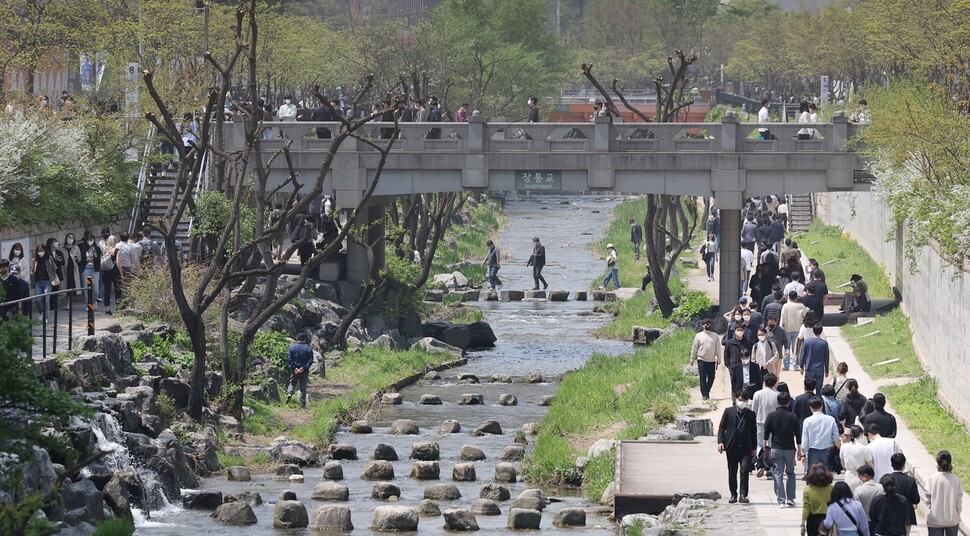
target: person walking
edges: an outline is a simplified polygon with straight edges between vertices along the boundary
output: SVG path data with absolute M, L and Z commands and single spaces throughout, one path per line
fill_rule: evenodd
M 908 516 L 909 504 L 906 498 L 898 493 L 896 485 L 896 479 L 890 474 L 886 474 L 879 481 L 885 494 L 875 497 L 870 507 L 869 513 L 873 528 L 876 536 L 907 536 L 906 523 Z
M 713 231 L 707 234 L 707 240 L 701 245 L 700 252 L 702 258 L 706 266 L 708 281 L 714 281 L 714 275 L 717 252 L 715 239 Z
M 881 436 L 880 429 L 878 424 L 871 424 L 865 428 L 869 441 L 868 448 L 872 455 L 873 465 L 876 481 L 882 483 L 883 476 L 890 474 L 892 470 L 891 458 L 893 454 L 902 452 L 900 447 L 894 439 Z
M 835 397 L 840 403 L 845 400 L 848 394 L 848 390 L 846 386 L 848 379 L 847 377 L 848 367 L 847 363 L 843 362 L 839 362 L 836 367 L 834 376 L 831 383 L 835 391 Z
M 92 232 L 88 231 L 84 233 L 84 239 L 79 246 L 82 283 L 86 288 L 89 277 L 92 280 L 93 290 L 96 299 L 99 295 L 99 290 L 101 286 L 101 272 L 100 261 L 102 250 L 95 242 L 95 237 Z
M 911 527 L 917 524 L 915 508 L 921 500 L 917 483 L 915 478 L 903 472 L 906 465 L 906 457 L 902 452 L 891 455 L 891 463 L 893 471 L 890 475 L 896 480 L 896 487 L 897 493 L 907 499 L 909 505 L 905 527 L 905 534 L 909 536 Z
M 540 121 L 538 106 L 537 107 L 538 102 L 537 97 L 532 96 L 528 98 L 529 113 L 528 114 L 527 121 L 532 123 Z
M 812 397 L 809 402 L 812 414 L 802 424 L 802 448 L 807 459 L 807 464 L 810 468 L 817 463 L 824 464 L 829 471 L 833 470 L 830 466 L 830 451 L 840 447 L 841 441 L 836 420 L 824 412 L 824 403 L 819 397 Z
M 826 517 L 829 504 L 831 500 L 833 476 L 823 463 L 816 463 L 809 468 L 806 478 L 806 486 L 803 492 L 802 525 L 802 534 L 813 535 L 819 535 L 819 527 Z
M 498 278 L 497 274 L 501 267 L 500 251 L 492 240 L 487 240 L 486 244 L 487 248 L 487 253 L 483 265 L 487 266 L 487 278 L 493 291 L 500 292 L 502 285 L 502 281 Z
M 861 426 L 856 425 L 852 425 L 845 428 L 844 438 L 839 453 L 840 460 L 845 472 L 845 481 L 853 492 L 863 483 L 859 478 L 858 471 L 862 466 L 867 466 L 872 467 L 872 455 L 867 446 L 862 444 L 863 436 L 863 430 Z
M 548 289 L 548 284 L 541 273 L 545 263 L 545 247 L 540 243 L 540 239 L 537 237 L 533 237 L 533 251 L 525 266 L 533 266 L 533 276 L 535 283 L 535 285 L 532 290 L 539 290 L 540 281 L 543 285 L 543 289 Z
M 42 320 L 46 323 L 50 300 L 44 295 L 51 292 L 55 282 L 60 283 L 57 279 L 55 262 L 52 256 L 44 244 L 38 244 L 36 248 L 32 261 L 31 272 L 31 285 L 37 298 L 35 299 L 38 313 L 42 315 Z
M 631 242 L 634 248 L 635 256 L 635 260 L 640 260 L 640 247 L 643 236 L 643 230 L 641 225 L 633 219 L 630 219 L 631 233 Z
M 960 478 L 952 474 L 952 457 L 949 451 L 943 450 L 936 455 L 937 472 L 929 477 L 926 484 L 925 496 L 929 510 L 926 515 L 926 519 L 928 530 L 928 536 L 958 536 L 961 519 L 963 491 Z
M 722 343 L 724 347 L 723 351 L 724 363 L 729 372 L 732 386 L 736 385 L 743 380 L 736 380 L 735 375 L 742 372 L 740 365 L 744 352 L 750 352 L 751 344 L 745 336 L 745 329 L 743 325 L 736 325 L 733 330 L 729 326 L 729 331 L 725 335 L 725 339 Z M 731 332 L 735 335 L 728 339 Z
M 308 338 L 306 332 L 301 332 L 297 338 L 297 342 L 290 346 L 288 353 L 288 365 L 291 375 L 287 389 L 286 403 L 288 404 L 292 398 L 295 390 L 298 387 L 300 391 L 300 404 L 301 408 L 306 408 L 307 388 L 309 373 L 309 369 L 314 359 L 313 352 L 308 343 Z
M 828 376 L 829 368 L 830 355 L 828 342 L 820 337 L 823 331 L 822 324 L 815 324 L 812 329 L 815 337 L 806 338 L 802 346 L 800 357 L 801 372 L 807 378 L 814 378 L 816 381 L 816 396 L 821 396 L 821 388 L 824 383 L 825 376 Z
M 113 235 L 108 237 L 99 262 L 101 271 L 103 286 L 103 298 L 106 315 L 113 315 L 111 307 L 113 293 L 116 298 L 116 302 L 120 301 L 123 297 L 122 285 L 124 278 L 120 263 L 121 252 L 118 248 L 118 239 Z
M 857 379 L 852 378 L 845 381 L 845 390 L 848 391 L 842 403 L 842 420 L 845 425 L 858 424 L 859 421 L 868 400 L 866 396 L 860 393 Z
M 873 524 L 871 515 L 870 514 L 871 506 L 876 497 L 882 496 L 884 493 L 882 486 L 875 481 L 873 468 L 869 465 L 862 465 L 857 471 L 857 475 L 860 483 L 854 491 L 855 498 L 862 503 L 863 509 L 868 517 L 871 530 Z
M 752 398 L 751 407 L 756 416 L 758 443 L 757 447 L 759 452 L 763 447 L 762 440 L 765 436 L 765 423 L 767 418 L 777 407 L 777 399 L 778 391 L 774 389 L 778 379 L 774 372 L 769 372 L 764 375 L 764 387 L 755 392 Z
M 788 294 L 788 301 L 782 307 L 780 315 L 780 326 L 785 332 L 788 342 L 788 348 L 783 363 L 783 370 L 788 371 L 792 363 L 797 369 L 798 363 L 795 352 L 796 339 L 803 321 L 808 311 L 807 307 L 799 301 L 797 293 L 793 292 Z
M 748 394 L 743 390 L 735 394 L 735 403 L 733 407 L 729 407 L 724 410 L 719 424 L 717 438 L 717 453 L 726 453 L 730 495 L 729 503 L 748 503 L 749 477 L 752 465 L 752 460 L 756 453 L 757 432 L 755 416 L 747 407 L 748 403 Z M 740 470 L 740 488 L 738 481 L 738 474 Z
M 62 284 L 65 289 L 73 289 L 78 290 L 83 287 L 81 279 L 81 254 L 80 249 L 76 241 L 76 237 L 74 233 L 67 233 L 60 251 L 65 263 L 62 269 L 64 276 Z
M 831 529 L 834 525 L 839 536 L 869 536 L 870 532 L 867 515 L 859 501 L 853 498 L 853 494 L 849 486 L 844 482 L 836 482 L 833 487 L 831 495 L 831 502 L 828 506 L 825 518 L 822 523 L 825 529 Z
M 771 448 L 771 454 L 774 465 L 773 475 L 774 479 L 774 489 L 779 507 L 795 507 L 796 482 L 795 477 L 795 461 L 796 453 L 800 448 L 801 438 L 798 420 L 790 410 L 792 400 L 789 393 L 779 389 L 777 397 L 777 408 L 766 416 L 763 435 L 759 439 L 765 448 Z
M 751 359 L 751 350 L 744 349 L 741 353 L 740 362 L 731 366 L 731 378 L 732 392 L 736 393 L 741 391 L 748 392 L 749 388 L 753 392 L 761 389 L 762 381 L 761 367 Z
M 878 424 L 880 431 L 880 436 L 887 438 L 895 438 L 897 431 L 896 418 L 885 410 L 886 402 L 885 395 L 880 392 L 876 392 L 871 399 L 873 403 L 874 410 L 865 414 L 860 420 L 864 429 L 870 424 Z
M 716 370 L 721 360 L 721 345 L 717 334 L 712 331 L 712 322 L 706 318 L 702 323 L 702 330 L 696 334 L 691 347 L 690 358 L 690 366 L 697 364 L 701 395 L 704 401 L 709 400 L 711 388 L 713 387 Z
M 612 280 L 616 289 L 620 289 L 620 283 L 618 277 L 618 256 L 613 244 L 609 243 L 607 246 L 608 253 L 607 258 L 607 266 L 608 270 L 606 276 L 603 281 L 601 288 L 603 290 L 607 289 L 610 281 Z

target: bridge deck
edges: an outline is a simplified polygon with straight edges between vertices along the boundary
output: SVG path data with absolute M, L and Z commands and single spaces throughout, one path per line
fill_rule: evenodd
M 720 488 L 724 479 L 725 468 L 723 457 L 715 453 L 715 439 L 711 437 L 699 437 L 693 442 L 621 441 L 617 455 L 616 481 L 617 485 L 614 506 L 614 516 L 618 519 L 627 514 L 638 513 L 659 514 L 671 503 L 675 494 L 686 490 L 704 488 Z

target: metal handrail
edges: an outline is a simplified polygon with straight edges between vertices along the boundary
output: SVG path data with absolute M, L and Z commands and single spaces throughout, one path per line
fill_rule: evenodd
M 144 191 L 146 187 L 148 174 L 149 156 L 150 156 L 155 133 L 155 129 L 154 125 L 150 125 L 144 150 L 136 189 L 136 199 L 132 210 L 131 219 L 129 225 L 129 233 L 133 234 L 138 221 L 141 202 L 144 196 Z
M 202 162 L 200 168 L 200 176 L 196 183 L 193 195 L 196 197 L 202 192 L 206 190 L 207 186 L 209 173 L 210 155 L 209 150 L 202 153 Z M 190 237 L 194 223 L 194 212 L 190 217 L 188 227 L 188 234 Z
M 68 299 L 68 350 L 73 350 L 73 325 L 74 321 L 73 314 L 73 295 L 79 291 L 86 293 L 87 335 L 95 335 L 95 320 L 94 311 L 95 305 L 94 282 L 93 277 L 87 277 L 85 282 L 87 286 L 79 288 L 58 290 L 0 303 L 0 311 L 5 317 L 7 309 L 25 303 L 32 304 L 36 299 L 48 300 L 54 296 L 66 295 Z M 56 307 L 49 312 L 53 312 L 53 321 L 49 322 L 47 316 L 40 313 L 42 332 L 41 338 L 42 344 L 42 355 L 45 359 L 48 355 L 47 348 L 47 329 L 49 324 L 52 328 L 52 344 L 51 353 L 57 354 L 58 326 L 58 313 L 59 309 Z M 34 312 L 31 307 L 28 318 L 34 319 Z

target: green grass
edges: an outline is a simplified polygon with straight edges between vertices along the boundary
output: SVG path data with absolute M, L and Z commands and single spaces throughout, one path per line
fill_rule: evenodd
M 877 316 L 872 323 L 864 325 L 848 324 L 842 328 L 843 333 L 866 372 L 873 378 L 916 377 L 922 375 L 923 371 L 912 345 L 909 319 L 897 308 L 885 316 Z M 899 361 L 891 364 L 874 366 L 873 364 L 898 357 Z M 876 331 L 880 333 L 875 335 L 865 336 Z
M 970 458 L 970 435 L 965 427 L 940 405 L 937 397 L 938 385 L 936 380 L 928 376 L 924 376 L 918 381 L 901 386 L 887 386 L 884 392 L 894 408 L 933 456 L 941 450 L 948 450 L 958 462 L 954 466 L 954 473 L 965 482 L 970 478 L 970 466 L 967 462 Z
M 652 289 L 645 293 L 638 293 L 628 300 L 618 300 L 614 302 L 605 302 L 604 307 L 615 316 L 612 322 L 595 330 L 594 334 L 601 337 L 626 340 L 631 338 L 633 326 L 664 328 L 670 325 L 670 321 L 663 318 L 659 311 L 647 313 L 652 296 Z
M 801 250 L 811 258 L 817 259 L 826 275 L 826 280 L 831 294 L 841 291 L 835 287 L 849 281 L 851 274 L 861 274 L 868 285 L 870 298 L 875 299 L 892 299 L 894 296 L 884 271 L 855 240 L 842 233 L 841 228 L 824 224 L 816 219 L 808 232 L 794 238 Z M 832 260 L 836 261 L 830 264 L 825 263 Z
M 687 391 L 696 380 L 685 376 L 681 371 L 693 337 L 691 330 L 681 330 L 651 346 L 626 355 L 614 356 L 595 354 L 584 366 L 564 379 L 548 412 L 541 422 L 534 449 L 526 461 L 525 476 L 533 483 L 561 483 L 574 467 L 575 459 L 583 453 L 573 445 L 585 438 L 595 437 L 606 429 L 616 427 L 616 439 L 632 439 L 646 435 L 655 424 L 644 415 L 659 400 L 669 400 L 676 404 L 683 404 L 688 400 Z M 607 483 L 613 480 L 612 461 L 599 460 L 588 470 L 583 483 L 584 494 L 593 501 L 599 499 Z
M 284 425 L 281 419 L 278 418 L 276 411 L 273 405 L 249 398 L 245 398 L 244 404 L 253 410 L 254 413 L 243 420 L 243 425 L 246 432 L 251 434 L 265 436 L 272 436 L 277 435 L 284 430 Z
M 246 458 L 242 456 L 227 453 L 221 450 L 216 453 L 222 467 L 226 468 L 234 466 L 245 466 L 255 471 L 262 469 L 267 469 L 273 466 L 275 462 L 272 461 L 267 453 L 261 452 L 251 458 Z
M 469 217 L 464 225 L 450 225 L 444 237 L 455 239 L 458 248 L 452 249 L 443 240 L 439 245 L 433 263 L 432 274 L 451 273 L 446 267 L 461 261 L 472 261 L 472 266 L 458 270 L 473 282 L 478 283 L 483 280 L 486 272 L 481 262 L 485 257 L 486 248 L 485 243 L 489 238 L 493 238 L 498 230 L 504 225 L 506 221 L 501 209 L 495 210 L 488 207 L 487 203 L 482 203 L 474 207 L 469 207 L 466 203 L 466 211 Z
M 131 536 L 135 531 L 134 523 L 130 520 L 119 518 L 109 518 L 101 523 L 95 530 L 93 536 Z
M 353 418 L 356 413 L 368 407 L 375 393 L 387 389 L 389 385 L 416 373 L 420 373 L 452 359 L 452 356 L 441 354 L 430 354 L 420 350 L 411 350 L 404 352 L 370 348 L 364 348 L 359 352 L 349 353 L 339 360 L 338 365 L 328 371 L 328 382 L 352 386 L 350 391 L 339 397 L 330 398 L 318 403 L 310 403 L 312 418 L 310 423 L 295 428 L 292 433 L 295 438 L 310 442 L 317 446 L 326 445 L 332 438 L 338 424 Z

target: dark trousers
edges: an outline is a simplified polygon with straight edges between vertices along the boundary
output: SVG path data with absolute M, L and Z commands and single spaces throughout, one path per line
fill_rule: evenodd
M 737 496 L 739 490 L 741 496 L 748 496 L 749 476 L 751 469 L 752 458 L 750 452 L 745 450 L 742 446 L 736 446 L 727 451 L 727 460 L 729 475 L 729 485 L 731 496 Z M 738 483 L 738 474 L 740 468 L 740 490 Z
M 306 406 L 306 399 L 309 371 L 307 367 L 302 372 L 298 374 L 294 372 L 292 373 L 287 390 L 287 398 L 291 397 L 294 393 L 295 389 L 299 387 L 300 393 L 300 400 L 301 406 Z
M 715 377 L 716 363 L 699 360 L 697 362 L 700 385 L 700 391 L 704 399 L 709 398 L 710 392 L 714 382 Z
M 643 276 L 641 290 L 644 291 L 646 290 L 646 286 L 650 284 L 652 282 L 652 278 L 650 273 L 649 272 Z
M 548 284 L 541 274 L 544 265 L 533 265 L 533 276 L 535 283 L 535 288 L 538 290 L 540 282 L 543 284 L 543 288 L 548 288 Z

